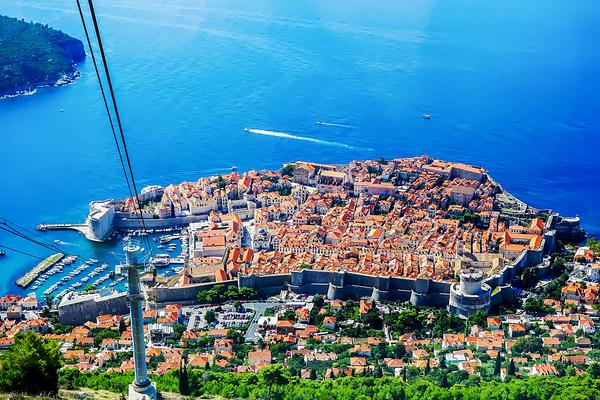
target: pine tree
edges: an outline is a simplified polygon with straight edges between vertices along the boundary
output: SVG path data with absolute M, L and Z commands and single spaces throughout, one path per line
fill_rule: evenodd
M 427 375 L 429 374 L 431 370 L 430 361 L 431 360 L 427 359 L 427 363 L 425 369 L 424 374 Z
M 403 368 L 403 381 L 406 382 L 407 380 L 407 368 L 405 365 Z

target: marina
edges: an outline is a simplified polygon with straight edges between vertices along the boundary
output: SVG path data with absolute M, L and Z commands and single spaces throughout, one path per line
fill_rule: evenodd
M 27 288 L 39 295 L 53 297 L 55 302 L 60 300 L 66 294 L 72 291 L 77 291 L 108 288 L 124 291 L 127 287 L 126 279 L 121 276 L 115 276 L 114 267 L 122 262 L 119 255 L 111 252 L 108 256 L 82 260 L 75 256 L 70 255 L 47 265 L 44 269 L 38 269 L 35 276 L 31 275 L 37 267 L 28 274 L 31 278 L 30 282 L 22 288 Z M 119 244 L 119 245 L 136 237 L 149 236 L 150 251 L 143 249 L 150 264 L 161 271 L 158 275 L 165 276 L 171 276 L 177 272 L 185 262 L 188 249 L 187 229 L 176 228 L 178 229 L 162 229 L 157 232 L 149 230 L 145 231 L 140 229 L 128 231 L 116 231 L 111 234 L 110 240 Z M 68 243 L 56 241 L 56 245 L 67 247 Z M 159 253 L 160 249 L 165 250 Z

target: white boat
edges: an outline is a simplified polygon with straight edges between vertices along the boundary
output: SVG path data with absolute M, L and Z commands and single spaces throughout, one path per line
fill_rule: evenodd
M 155 258 L 151 260 L 151 262 L 154 266 L 159 267 L 165 267 L 169 265 L 170 263 L 170 258 L 168 254 L 157 254 Z

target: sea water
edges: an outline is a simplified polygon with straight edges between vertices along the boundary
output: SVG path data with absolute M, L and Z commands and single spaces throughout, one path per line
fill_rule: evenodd
M 195 1 L 113 0 L 95 2 L 138 186 L 174 183 L 226 172 L 234 165 L 240 170 L 281 167 L 284 161 L 305 160 L 338 164 L 354 159 L 426 155 L 484 166 L 510 192 L 534 206 L 581 217 L 585 228 L 592 233 L 600 232 L 600 136 L 600 70 L 600 3 L 594 0 L 571 2 L 556 0 L 491 0 L 487 1 L 395 0 L 362 1 L 320 0 L 217 0 Z M 82 75 L 73 86 L 38 90 L 34 95 L 0 100 L 0 215 L 31 230 L 40 222 L 83 222 L 90 200 L 125 197 L 127 192 L 90 58 L 79 67 Z M 84 40 L 75 2 L 71 0 L 0 0 L 0 13 L 49 25 Z M 61 240 L 64 251 L 104 260 L 112 266 L 119 262 L 120 243 L 90 244 L 76 232 L 39 233 L 47 241 Z M 0 261 L 0 293 L 22 293 L 12 282 L 38 260 L 9 251 Z M 43 257 L 53 252 L 0 231 L 0 243 Z

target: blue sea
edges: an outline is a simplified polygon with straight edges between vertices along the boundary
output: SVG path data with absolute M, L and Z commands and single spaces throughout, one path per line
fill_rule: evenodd
M 241 171 L 256 168 L 279 168 L 283 162 L 301 159 L 335 163 L 368 158 L 413 156 L 423 154 L 485 166 L 508 190 L 531 205 L 581 217 L 588 232 L 600 233 L 600 45 L 600 3 L 595 0 L 485 0 L 375 0 L 206 0 L 202 1 L 102 0 L 96 6 L 136 177 L 140 186 L 194 180 L 202 176 L 228 172 L 234 164 Z M 127 189 L 121 171 L 90 58 L 79 67 L 83 75 L 71 86 L 38 90 L 34 95 L 0 100 L 0 215 L 31 230 L 40 222 L 80 222 L 85 218 L 90 200 L 127 196 Z M 80 39 L 85 39 L 74 0 L 0 0 L 0 13 L 50 25 Z M 90 244 L 75 232 L 41 233 L 46 241 L 60 240 L 65 251 L 117 264 L 119 243 Z M 12 282 L 38 260 L 9 251 L 0 261 L 0 293 L 22 293 Z M 0 243 L 42 257 L 52 252 L 0 231 Z M 246 127 L 266 132 L 261 134 L 244 131 Z M 432 114 L 428 121 L 420 117 L 424 113 Z

